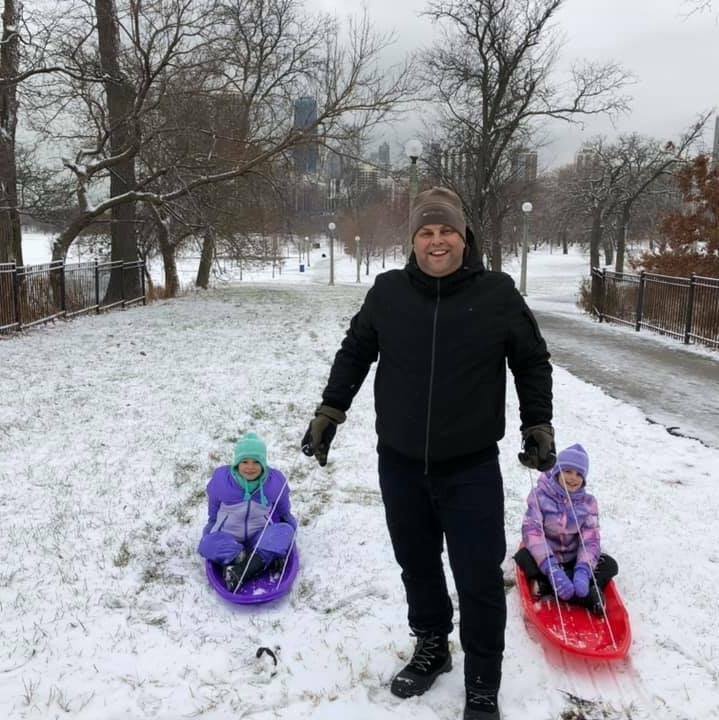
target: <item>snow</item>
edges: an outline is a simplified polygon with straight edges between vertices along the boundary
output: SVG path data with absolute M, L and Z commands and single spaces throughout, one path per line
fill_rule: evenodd
M 369 286 L 365 275 L 357 286 L 352 258 L 339 257 L 336 286 L 327 287 L 328 260 L 314 251 L 309 272 L 300 274 L 294 261 L 273 281 L 268 274 L 143 307 L 41 327 L 0 343 L 0 716 L 15 719 L 227 718 L 452 720 L 460 717 L 464 701 L 458 630 L 451 635 L 455 667 L 424 697 L 403 701 L 391 696 L 387 684 L 411 653 L 403 590 L 390 547 L 377 482 L 371 376 L 365 382 L 335 440 L 326 469 L 300 454 L 299 444 L 346 326 Z M 590 452 L 589 486 L 600 502 L 604 548 L 620 562 L 619 584 L 632 617 L 634 636 L 629 662 L 607 667 L 547 657 L 523 623 L 515 588 L 508 589 L 507 646 L 500 699 L 504 720 L 557 720 L 574 706 L 574 718 L 719 718 L 719 656 L 716 525 L 719 450 L 670 434 L 636 410 L 555 366 L 555 423 L 564 445 L 580 441 Z M 303 568 L 290 596 L 270 606 L 243 608 L 224 603 L 209 587 L 195 549 L 206 517 L 204 487 L 214 466 L 227 462 L 238 434 L 254 429 L 267 439 L 271 462 L 289 475 L 300 528 L 298 543 Z M 529 297 L 531 305 L 570 308 L 586 258 L 530 252 Z M 501 445 L 509 555 L 517 543 L 531 476 L 516 460 L 519 421 L 514 390 L 508 387 L 507 434 Z M 266 653 L 255 657 L 260 646 L 277 653 L 277 667 Z M 581 713 L 571 695 L 591 701 Z M 505 560 L 506 578 L 513 576 L 512 559 Z

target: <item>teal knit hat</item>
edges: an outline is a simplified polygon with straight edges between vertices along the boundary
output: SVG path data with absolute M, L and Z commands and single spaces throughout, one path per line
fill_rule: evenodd
M 248 432 L 238 441 L 235 447 L 232 468 L 232 475 L 245 489 L 248 494 L 257 486 L 261 488 L 269 472 L 266 444 L 256 433 Z M 239 474 L 238 467 L 241 462 L 248 459 L 258 462 L 262 468 L 262 473 L 256 481 L 250 483 Z M 265 504 L 264 494 L 261 489 L 261 496 L 263 504 Z
M 256 433 L 248 432 L 237 442 L 234 452 L 233 467 L 237 467 L 243 460 L 251 459 L 256 461 L 266 470 L 268 466 L 266 444 Z

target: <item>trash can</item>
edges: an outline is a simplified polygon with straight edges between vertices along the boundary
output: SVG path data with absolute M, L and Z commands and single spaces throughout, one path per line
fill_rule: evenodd
M 305 266 L 304 264 L 300 264 L 299 267 L 299 272 L 301 273 L 305 272 Z

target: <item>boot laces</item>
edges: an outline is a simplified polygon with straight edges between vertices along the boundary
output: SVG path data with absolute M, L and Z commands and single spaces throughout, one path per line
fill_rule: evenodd
M 478 679 L 476 683 L 467 687 L 467 700 L 470 705 L 478 706 L 482 708 L 493 710 L 497 709 L 497 691 L 484 683 Z
M 439 648 L 439 638 L 435 636 L 418 637 L 418 643 L 409 665 L 423 671 L 427 671 L 437 656 L 437 651 Z

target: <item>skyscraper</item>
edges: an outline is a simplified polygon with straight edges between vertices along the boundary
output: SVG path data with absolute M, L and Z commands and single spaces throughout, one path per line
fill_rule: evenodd
M 295 168 L 298 172 L 312 174 L 317 173 L 318 157 L 317 130 L 317 103 L 315 99 L 306 95 L 297 99 L 294 103 L 294 113 L 293 128 L 304 133 L 306 137 L 305 142 L 294 147 L 293 154 Z
M 390 165 L 390 147 L 388 142 L 384 142 L 379 145 L 378 154 L 378 163 L 381 167 L 385 175 L 389 171 Z

